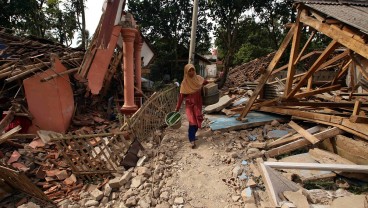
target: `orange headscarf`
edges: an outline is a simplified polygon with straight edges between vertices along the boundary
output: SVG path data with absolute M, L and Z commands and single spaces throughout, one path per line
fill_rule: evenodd
M 193 68 L 195 73 L 195 68 L 193 64 L 186 64 L 184 68 L 184 76 L 183 80 L 181 84 L 180 93 L 185 94 L 191 94 L 196 92 L 202 88 L 202 85 L 204 81 L 204 78 L 199 75 L 196 75 L 196 72 L 193 77 L 191 77 L 188 75 L 189 69 Z

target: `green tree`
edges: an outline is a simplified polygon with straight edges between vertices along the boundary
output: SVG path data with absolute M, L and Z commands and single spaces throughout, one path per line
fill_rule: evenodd
M 234 55 L 239 49 L 241 45 L 241 40 L 238 39 L 239 35 L 239 30 L 241 26 L 245 20 L 247 16 L 246 11 L 250 9 L 253 3 L 253 0 L 209 0 L 208 4 L 210 12 L 209 14 L 216 23 L 215 33 L 216 39 L 215 43 L 218 48 L 219 52 L 222 57 L 224 66 L 224 74 L 223 78 L 220 83 L 220 87 L 222 87 L 224 83 L 227 76 L 228 70 L 232 65 L 234 57 Z
M 0 7 L 4 9 L 0 15 L 0 26 L 14 30 L 15 35 L 31 35 L 52 40 L 68 46 L 70 45 L 74 35 L 78 28 L 76 23 L 84 12 L 84 7 L 83 0 L 61 1 L 63 0 L 30 0 L 26 1 L 8 0 L 0 0 Z
M 172 75 L 171 77 L 179 78 L 183 63 L 178 60 L 183 56 L 187 57 L 189 52 L 189 43 L 191 28 L 192 10 L 193 6 L 191 1 L 185 0 L 133 0 L 128 2 L 128 9 L 137 21 L 145 38 L 147 38 L 152 45 L 157 55 L 154 66 L 151 67 L 152 73 L 150 74 L 157 77 L 150 77 L 153 79 L 161 79 L 164 72 Z M 210 46 L 210 40 L 209 33 L 211 29 L 211 25 L 206 17 L 206 1 L 199 1 L 199 7 L 197 33 L 196 44 L 196 52 L 199 53 L 208 51 Z

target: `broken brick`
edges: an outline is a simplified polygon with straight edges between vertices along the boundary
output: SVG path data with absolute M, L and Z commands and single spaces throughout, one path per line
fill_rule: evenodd
M 28 145 L 34 149 L 36 149 L 38 147 L 44 147 L 45 145 L 45 143 L 40 139 L 36 139 L 34 140 Z
M 10 164 L 14 162 L 17 162 L 20 157 L 21 156 L 19 152 L 15 151 L 14 151 L 11 156 L 7 163 L 8 164 Z
M 68 176 L 68 174 L 66 170 L 61 170 L 63 171 L 60 171 L 56 173 L 56 177 L 60 180 L 63 180 L 67 178 Z

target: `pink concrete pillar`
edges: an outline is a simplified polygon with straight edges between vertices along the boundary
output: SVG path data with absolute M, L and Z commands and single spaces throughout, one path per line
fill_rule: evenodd
M 123 57 L 124 79 L 124 104 L 121 110 L 125 114 L 132 114 L 138 109 L 134 102 L 134 78 L 133 63 L 134 65 L 133 55 L 134 51 L 133 50 L 135 37 L 137 30 L 133 28 L 122 28 L 121 33 L 122 31 L 123 43 Z
M 141 81 L 141 50 L 143 45 L 143 41 L 139 31 L 137 31 L 136 36 L 134 47 L 135 68 L 135 72 L 136 86 L 137 90 L 138 88 L 138 93 L 136 94 L 142 94 Z

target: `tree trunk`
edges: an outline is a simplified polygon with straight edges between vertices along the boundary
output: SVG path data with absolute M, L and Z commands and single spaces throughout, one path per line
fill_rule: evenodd
M 82 45 L 81 45 L 83 49 L 87 49 L 88 45 L 86 39 L 87 41 L 86 34 L 86 30 L 85 13 L 84 0 L 80 0 L 81 8 L 80 6 L 82 17 Z

